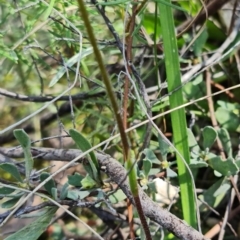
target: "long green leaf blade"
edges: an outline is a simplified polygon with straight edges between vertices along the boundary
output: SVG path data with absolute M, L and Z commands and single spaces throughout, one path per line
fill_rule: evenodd
M 47 207 L 44 211 L 42 215 L 37 219 L 29 224 L 28 225 L 17 232 L 13 234 L 6 238 L 6 240 L 18 240 L 22 239 L 27 240 L 34 240 L 38 239 L 41 234 L 45 231 L 47 227 L 55 213 L 57 209 L 57 207 L 53 207 L 51 208 Z
M 160 12 L 160 18 L 161 24 L 165 58 L 165 63 L 167 76 L 168 86 L 168 91 L 171 92 L 178 87 L 181 86 L 181 79 L 179 61 L 177 45 L 175 33 L 174 20 L 173 21 L 172 9 L 168 6 L 159 2 L 158 4 Z M 198 226 L 197 225 L 196 216 L 196 209 L 193 188 L 192 180 L 188 171 L 181 158 L 177 154 L 178 174 L 179 179 L 181 194 L 181 198 L 184 220 L 194 227 Z M 189 165 L 190 161 L 189 150 L 188 142 L 186 120 L 185 113 L 183 108 L 178 110 L 171 113 L 171 119 L 173 130 L 174 142 L 175 146 L 180 153 L 184 158 Z M 174 108 L 178 106 L 183 104 L 183 96 L 181 91 L 175 91 L 169 98 L 171 108 Z M 169 0 L 164 1 L 170 3 Z

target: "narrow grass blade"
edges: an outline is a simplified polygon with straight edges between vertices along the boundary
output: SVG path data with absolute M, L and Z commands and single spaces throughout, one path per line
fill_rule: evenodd
M 178 87 L 181 86 L 181 79 L 178 53 L 172 10 L 167 4 L 162 4 L 162 2 L 158 2 L 158 5 L 160 13 L 160 18 L 162 30 L 163 43 L 164 47 L 165 63 L 167 76 L 168 86 L 168 91 L 171 92 Z M 198 226 L 197 225 L 196 214 L 196 209 L 194 195 L 194 191 L 191 177 L 185 165 L 179 156 L 177 154 L 178 175 L 181 193 L 181 198 L 183 214 L 184 220 L 194 227 Z M 188 143 L 186 120 L 185 112 L 183 108 L 178 110 L 171 113 L 171 119 L 173 131 L 174 140 L 174 144 L 177 149 L 184 158 L 187 163 L 190 163 L 189 148 Z M 178 106 L 183 104 L 183 95 L 181 90 L 173 93 L 169 98 L 171 108 L 174 108 Z M 164 1 L 170 3 L 169 0 Z

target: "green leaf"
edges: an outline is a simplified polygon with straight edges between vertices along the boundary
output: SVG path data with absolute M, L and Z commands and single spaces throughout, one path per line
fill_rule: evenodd
M 209 205 L 214 208 L 217 207 L 229 190 L 231 186 L 229 182 L 229 181 L 224 178 L 220 179 L 216 182 L 208 189 L 203 192 L 203 194 L 199 195 L 199 197 L 202 201 L 203 200 Z M 200 211 L 206 211 L 210 209 L 205 205 L 205 204 L 201 204 L 200 207 Z
M 146 178 L 147 178 L 152 167 L 152 162 L 148 159 L 143 159 L 143 171 Z
M 68 178 L 68 182 L 69 184 L 77 187 L 81 187 L 81 185 L 82 187 L 81 182 L 84 177 L 78 173 L 73 174 L 75 175 L 69 175 Z
M 206 28 L 204 28 L 200 35 L 197 37 L 193 45 L 193 49 L 195 56 L 199 56 L 198 57 L 200 56 L 205 45 L 206 41 L 208 37 L 208 33 Z
M 229 111 L 235 111 L 235 110 L 240 108 L 240 105 L 236 103 L 232 103 L 220 100 L 218 100 L 217 103 L 220 107 Z
M 67 198 L 74 200 L 81 200 L 87 197 L 92 192 L 90 191 L 81 191 L 74 189 L 75 190 L 70 190 L 68 191 Z
M 222 128 L 218 130 L 218 135 L 223 145 L 224 150 L 227 154 L 228 157 L 232 157 L 233 156 L 232 153 L 232 146 L 230 137 L 228 131 L 224 128 Z
M 25 158 L 25 165 L 26 179 L 29 180 L 31 172 L 32 171 L 34 162 L 31 153 L 31 142 L 29 137 L 26 132 L 22 129 L 17 129 L 15 130 L 14 131 L 14 135 L 21 145 L 22 146 Z
M 228 176 L 235 175 L 238 173 L 239 169 L 235 162 L 233 158 L 229 158 L 224 161 L 219 157 L 215 157 L 208 160 L 209 165 L 215 170 L 220 173 L 224 176 Z
M 215 141 L 217 137 L 217 132 L 213 127 L 209 126 L 208 126 L 204 128 L 202 132 L 203 138 L 203 146 L 204 150 L 208 148 L 208 149 L 211 148 L 211 147 Z
M 145 159 L 147 159 L 151 161 L 153 163 L 158 164 L 162 163 L 160 161 L 156 156 L 152 150 L 148 148 L 146 148 L 146 150 L 145 148 L 143 152 L 145 155 Z
M 20 200 L 21 196 L 18 197 L 20 198 L 13 198 L 2 203 L 1 206 L 2 208 L 7 209 L 12 209 Z
M 9 199 L 10 198 L 14 199 L 18 199 L 22 197 L 25 193 L 23 191 L 15 190 L 13 193 L 9 194 L 8 194 L 7 198 Z
M 48 7 L 44 12 L 44 15 L 42 19 L 44 21 L 49 17 L 52 11 L 54 6 L 55 0 L 50 0 L 50 3 Z
M 144 19 L 143 17 L 142 23 L 144 27 L 149 35 L 154 33 L 155 34 L 157 35 L 155 36 L 160 36 L 161 29 L 160 28 L 160 24 L 157 24 L 157 27 L 156 25 L 156 21 L 160 22 L 160 20 L 155 18 L 156 17 L 152 15 L 154 14 L 144 14 Z
M 178 49 L 176 36 L 175 29 L 175 22 L 173 17 L 172 8 L 161 3 L 163 1 L 157 1 L 157 5 L 159 10 L 159 14 L 162 30 L 162 34 L 164 54 L 164 59 L 166 70 L 166 74 L 168 86 L 168 92 L 173 93 L 169 96 L 170 110 L 180 106 L 184 104 L 183 95 L 183 90 L 174 91 L 182 86 L 181 77 L 181 73 L 178 53 L 179 53 Z M 181 158 L 179 154 L 176 154 L 177 160 L 178 171 L 178 175 L 181 192 L 181 201 L 183 213 L 184 220 L 193 227 L 196 228 L 197 224 L 196 212 L 197 206 L 197 201 L 195 198 L 193 183 L 193 179 L 191 177 L 189 172 Z M 185 160 L 188 165 L 190 162 L 190 156 L 187 135 L 187 128 L 185 110 L 181 108 L 171 112 L 171 120 L 172 124 L 173 136 L 174 145 L 178 151 Z M 171 4 L 171 0 L 165 0 L 164 3 Z
M 149 173 L 149 175 L 155 175 L 160 172 L 161 169 L 159 168 L 152 168 Z
M 119 190 L 117 190 L 113 195 L 112 193 L 109 197 L 109 201 L 110 200 L 112 204 L 115 204 L 124 200 L 127 198 L 126 196 L 120 188 Z
M 63 186 L 60 192 L 60 199 L 63 200 L 67 197 L 69 185 L 67 181 Z
M 206 162 L 195 158 L 196 159 L 191 159 L 190 161 L 190 165 L 188 165 L 192 168 L 195 168 L 208 167 L 208 164 Z
M 197 142 L 193 133 L 191 129 L 188 128 L 187 130 L 188 138 L 189 147 L 191 150 L 191 156 L 193 159 L 198 158 L 200 151 L 201 150 Z
M 51 196 L 52 196 L 54 200 L 58 201 L 58 192 L 57 188 L 51 188 Z
M 11 176 L 15 178 L 18 182 L 23 182 L 23 181 L 19 172 L 17 168 L 14 164 L 10 163 L 2 163 L 1 165 L 0 163 L 0 168 L 1 168 L 5 171 L 11 174 Z
M 31 143 L 31 142 L 28 135 L 26 133 L 23 129 L 17 129 L 15 130 L 14 131 L 14 135 L 15 137 L 20 143 L 23 148 L 27 148 L 30 147 Z
M 94 152 L 90 152 L 89 154 L 90 158 L 88 162 L 89 162 L 91 168 L 91 171 L 89 171 L 90 169 L 88 168 L 85 169 L 89 172 L 88 173 L 97 183 L 101 184 L 102 182 L 101 178 L 100 173 L 98 162 Z M 88 150 L 92 148 L 91 144 L 90 144 L 86 138 L 77 131 L 74 129 L 70 129 L 69 132 L 70 135 L 75 142 L 76 144 L 83 152 Z
M 159 150 L 160 150 L 163 160 L 166 160 L 167 156 L 167 155 L 169 152 L 169 144 L 163 139 L 161 135 L 158 135 Z
M 189 147 L 192 148 L 193 148 L 198 151 L 200 150 L 200 147 L 198 145 L 194 135 L 191 129 L 188 128 L 187 130 L 188 136 Z
M 86 189 L 90 189 L 96 187 L 97 185 L 96 181 L 94 181 L 88 174 L 86 177 L 82 179 L 81 183 L 83 188 Z
M 166 173 L 168 178 L 172 178 L 177 177 L 177 173 L 172 170 L 172 169 L 168 167 L 166 170 Z
M 17 232 L 13 234 L 6 238 L 6 240 L 16 240 L 20 239 L 29 240 L 35 240 L 39 238 L 41 234 L 45 231 L 54 215 L 57 210 L 57 207 L 51 207 L 53 208 L 48 207 L 46 208 L 45 208 L 42 214 L 39 218 L 34 221 L 30 223 L 25 227 L 21 229 Z
M 218 107 L 215 114 L 217 119 L 217 120 L 221 126 L 225 128 L 230 131 L 236 131 L 240 124 L 239 120 L 239 116 L 233 112 L 228 109 L 225 109 L 221 107 Z
M 51 179 L 46 183 L 45 183 L 44 187 L 51 196 L 52 196 L 52 188 L 56 188 L 55 183 L 53 179 Z M 40 181 L 42 182 L 50 176 L 50 174 L 46 172 L 42 172 L 40 176 Z
M 14 189 L 5 187 L 1 187 L 0 190 L 0 195 L 7 195 L 12 193 L 16 190 Z
M 3 47 L 1 43 L 0 45 L 0 56 L 3 56 L 7 58 L 16 63 L 17 63 L 18 59 L 17 54 L 15 53 L 16 52 L 4 46 Z

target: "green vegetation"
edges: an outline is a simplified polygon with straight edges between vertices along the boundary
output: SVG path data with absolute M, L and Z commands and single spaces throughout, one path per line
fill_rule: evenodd
M 186 239 L 189 233 L 193 239 L 233 239 L 238 237 L 238 221 L 236 216 L 240 199 L 238 188 L 238 175 L 240 167 L 239 136 L 240 132 L 239 63 L 240 25 L 237 1 L 224 5 L 222 1 L 212 0 L 204 7 L 202 1 L 174 1 L 166 0 L 144 1 L 125 0 L 107 1 L 38 0 L 8 1 L 2 0 L 0 10 L 0 156 L 0 224 L 3 239 L 77 239 L 83 237 L 87 239 L 132 239 L 136 237 L 143 239 Z M 222 226 L 213 233 L 214 225 L 220 222 Z

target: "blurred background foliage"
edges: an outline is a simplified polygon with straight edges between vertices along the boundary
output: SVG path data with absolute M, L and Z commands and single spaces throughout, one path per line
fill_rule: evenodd
M 77 1 L 66 0 L 36 1 L 32 0 L 14 1 L 8 1 L 0 0 L 0 129 L 2 130 L 22 119 L 43 106 L 45 102 L 38 102 L 30 101 L 32 97 L 37 97 L 57 96 L 65 90 L 73 83 L 76 71 L 77 61 L 76 57 L 80 50 L 79 36 L 75 29 L 69 24 L 69 20 L 82 34 L 82 54 L 80 72 L 81 76 L 74 87 L 70 92 L 71 95 L 80 94 L 85 96 L 81 99 L 73 99 L 73 109 L 72 114 L 69 99 L 56 102 L 34 117 L 20 125 L 29 134 L 32 141 L 38 141 L 31 146 L 70 148 L 74 146 L 73 141 L 59 135 L 66 135 L 67 130 L 75 126 L 90 142 L 93 146 L 107 139 L 117 131 L 109 101 L 106 96 L 104 86 L 101 80 L 101 73 L 96 62 L 82 21 L 78 9 Z M 239 17 L 239 1 L 231 1 L 207 16 L 206 22 L 200 21 L 195 25 L 191 23 L 189 28 L 183 27 L 185 23 L 197 16 L 203 7 L 201 1 L 173 1 L 172 5 L 178 38 L 179 58 L 183 75 L 190 71 L 194 66 L 204 61 L 218 51 L 220 47 L 227 39 Z M 151 100 L 153 115 L 169 110 L 167 91 L 160 87 L 166 78 L 162 45 L 161 30 L 159 15 L 155 7 L 155 1 L 149 1 L 139 13 L 133 36 L 133 62 L 145 84 Z M 102 17 L 91 2 L 85 1 L 97 41 L 119 102 L 122 106 L 125 65 L 123 58 L 112 35 Z M 194 103 L 196 99 L 207 95 L 207 72 L 203 72 L 183 87 L 185 103 L 193 101 L 193 104 L 186 108 L 188 123 L 200 148 L 206 152 L 202 130 L 205 126 L 213 126 L 208 101 Z M 239 160 L 240 106 L 240 91 L 238 87 L 213 98 L 214 113 L 219 127 L 227 129 L 231 143 L 232 156 L 235 160 Z M 217 64 L 208 69 L 211 76 L 211 91 L 215 92 L 239 84 L 240 76 L 239 42 L 240 34 L 238 33 L 236 38 L 228 44 L 227 50 L 236 45 L 229 54 Z M 211 200 L 204 199 L 223 216 L 229 196 L 230 188 L 223 188 L 227 176 L 214 174 L 215 167 L 204 167 L 195 171 L 196 188 Z M 126 7 L 130 13 L 133 1 L 102 1 L 104 12 L 122 40 L 127 34 L 124 25 L 129 16 L 126 17 Z M 129 119 L 129 127 L 146 119 L 133 94 L 129 93 L 131 103 L 129 107 L 132 113 Z M 212 227 L 217 220 L 222 220 L 209 210 L 203 209 L 203 228 L 205 232 Z M 155 120 L 158 126 L 171 141 L 172 138 L 172 128 L 168 115 Z M 136 154 L 142 143 L 145 132 L 145 127 L 138 127 L 132 135 L 132 147 Z M 14 147 L 17 143 L 11 130 L 0 136 L 0 143 L 2 147 Z M 103 149 L 121 160 L 121 147 L 117 138 Z M 88 210 L 84 210 L 82 214 L 87 222 L 95 228 L 103 229 L 103 225 Z M 62 239 L 66 232 L 60 231 L 61 224 L 58 222 L 54 228 L 48 229 L 49 239 Z M 158 135 L 153 131 L 149 148 L 160 158 Z M 167 157 L 172 170 L 176 172 L 175 157 L 170 148 Z M 84 235 L 84 232 L 79 233 L 68 218 L 65 227 L 76 234 Z M 144 174 L 160 176 L 163 171 L 153 165 L 151 173 Z M 177 202 L 170 211 L 181 218 L 181 211 Z M 211 153 L 220 155 L 220 150 L 215 142 L 210 148 Z M 232 223 L 238 234 L 239 227 L 239 217 L 236 217 Z M 228 239 L 238 239 L 231 231 L 227 230 Z M 27 102 L 15 98 L 19 95 L 29 96 Z M 177 179 L 169 177 L 169 181 L 177 186 Z M 172 235 L 166 234 L 164 239 L 173 239 Z M 221 195 L 213 196 L 222 187 Z M 53 137 L 57 137 L 46 141 L 40 139 Z M 232 208 L 236 207 L 239 201 L 233 203 Z M 9 98 L 9 92 L 17 95 Z M 158 231 L 156 239 L 161 235 Z M 39 168 L 44 167 L 35 165 Z

